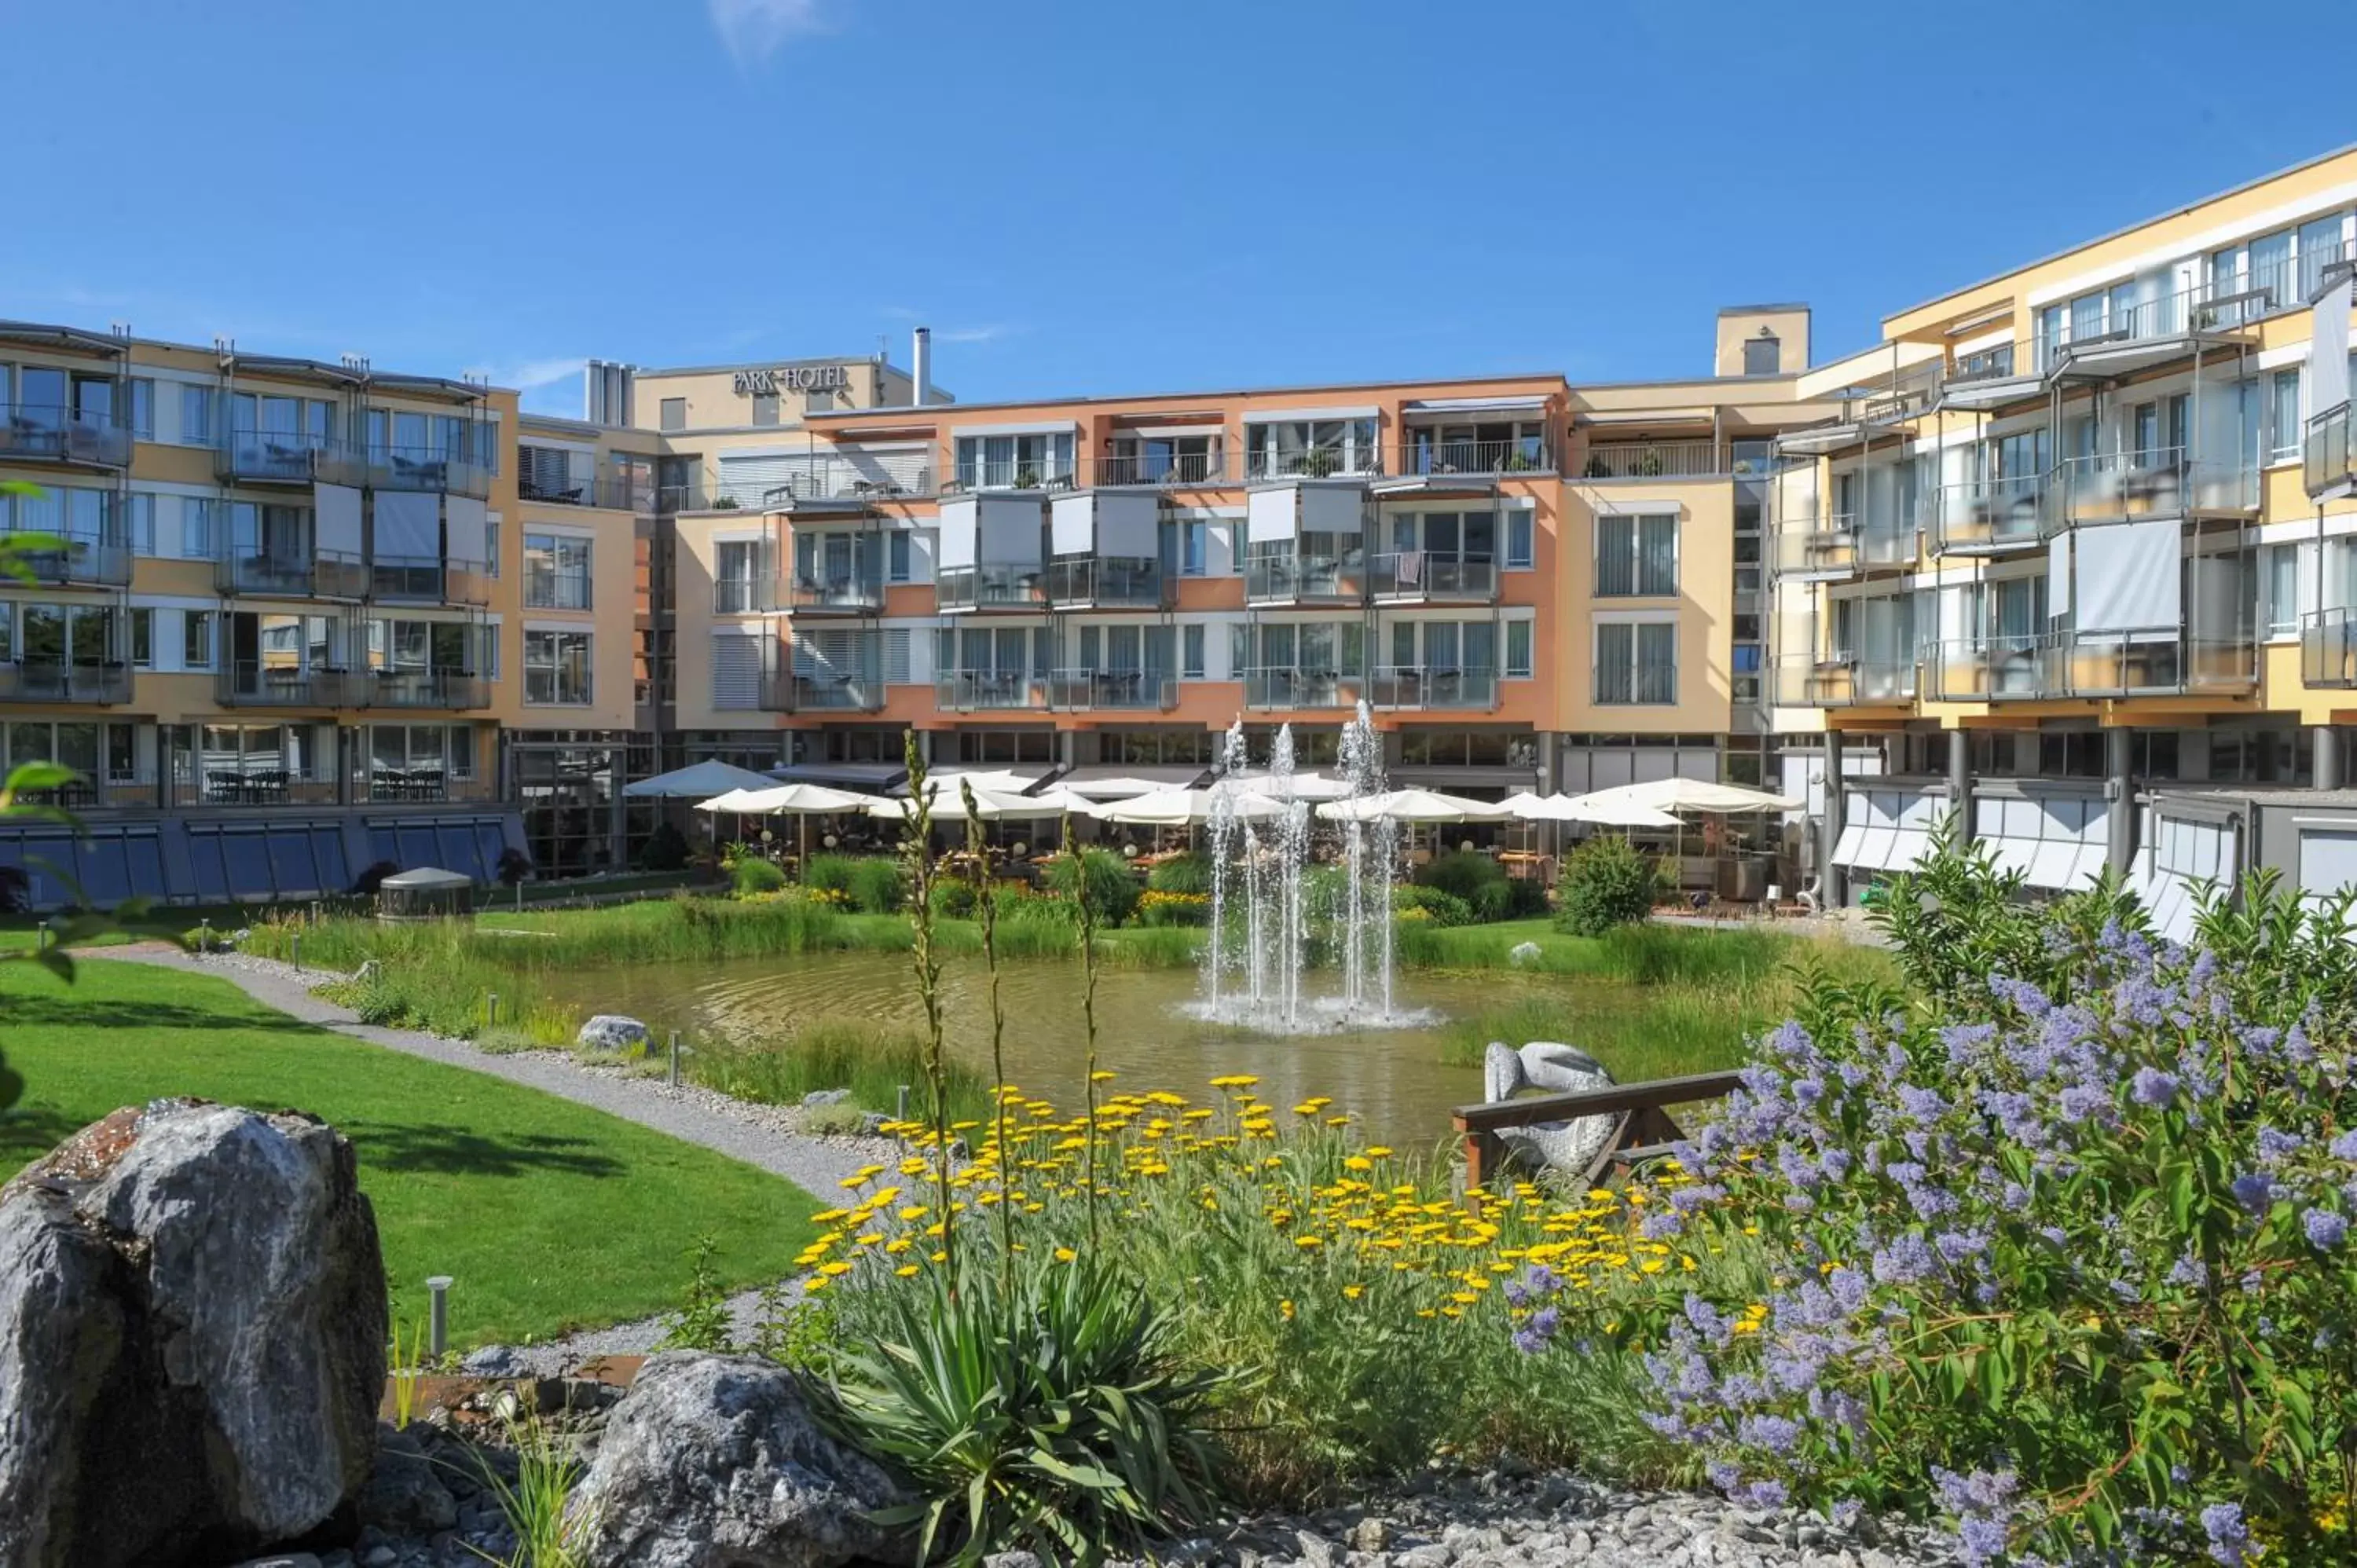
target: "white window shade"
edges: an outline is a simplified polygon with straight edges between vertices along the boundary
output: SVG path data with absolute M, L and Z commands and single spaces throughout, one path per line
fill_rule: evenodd
M 1159 554 L 1161 499 L 1153 494 L 1109 493 L 1095 497 L 1096 551 L 1103 556 L 1119 558 L 1157 558 Z
M 981 564 L 1038 567 L 1041 563 L 1041 505 L 1036 497 L 979 496 L 978 554 Z
M 1055 497 L 1050 504 L 1051 549 L 1058 555 L 1086 554 L 1096 549 L 1096 524 L 1098 499 L 1094 494 L 1083 492 Z
M 1359 486 L 1347 485 L 1305 485 L 1300 488 L 1301 524 L 1305 532 L 1358 533 L 1363 527 L 1363 497 Z
M 939 510 L 939 546 L 938 567 L 951 569 L 974 566 L 977 559 L 978 520 L 979 501 L 974 498 L 960 498 L 942 501 Z
M 2320 899 L 2357 882 L 2357 832 L 2312 830 L 2301 831 L 2298 840 L 2300 891 L 2312 899 Z
M 2077 530 L 2076 628 L 2083 632 L 2175 630 L 2181 623 L 2179 525 L 2172 519 Z
M 1248 499 L 1247 521 L 1247 539 L 1251 543 L 1295 539 L 1298 529 L 1299 510 L 1297 488 L 1288 486 L 1252 491 Z
M 441 559 L 440 518 L 441 497 L 433 493 L 380 490 L 374 494 L 374 554 L 381 559 L 399 558 L 432 560 Z
M 714 634 L 710 640 L 713 708 L 718 711 L 739 711 L 758 709 L 760 705 L 761 638 L 743 635 Z
M 361 492 L 356 488 L 317 483 L 314 493 L 317 546 L 323 554 L 342 554 L 357 560 L 363 552 Z
M 2072 607 L 2072 568 L 2071 534 L 2067 530 L 2058 533 L 2050 541 L 2048 575 L 2048 609 L 2050 618 L 2059 618 L 2069 614 Z
M 454 495 L 446 497 L 447 530 L 447 559 L 453 564 L 482 565 L 486 554 L 488 507 L 483 500 Z
M 2352 285 L 2344 278 L 2319 298 L 2314 307 L 2309 370 L 2312 412 L 2326 412 L 2350 400 L 2349 364 L 2346 350 L 2351 322 Z

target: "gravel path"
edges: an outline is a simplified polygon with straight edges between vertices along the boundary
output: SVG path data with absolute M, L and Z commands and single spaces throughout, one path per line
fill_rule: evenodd
M 890 1138 L 813 1136 L 795 1130 L 791 1112 L 737 1100 L 705 1088 L 637 1076 L 612 1066 L 586 1066 L 561 1050 L 486 1054 L 467 1041 L 360 1023 L 350 1010 L 314 994 L 310 988 L 342 976 L 244 953 L 198 955 L 155 944 L 88 950 L 82 956 L 148 964 L 227 979 L 265 1005 L 339 1034 L 454 1067 L 488 1074 L 569 1100 L 749 1164 L 791 1181 L 824 1208 L 841 1198 L 840 1182 L 864 1165 L 898 1162 L 904 1151 Z M 658 1347 L 667 1325 L 658 1316 L 527 1348 L 488 1348 L 468 1357 L 469 1369 L 501 1375 L 556 1375 L 594 1356 L 646 1352 Z M 758 1316 L 759 1290 L 733 1296 L 729 1305 L 737 1336 L 748 1339 Z

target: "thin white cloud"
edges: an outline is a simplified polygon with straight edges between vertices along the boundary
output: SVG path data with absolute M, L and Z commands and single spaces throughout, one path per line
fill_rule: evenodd
M 940 329 L 933 335 L 942 343 L 972 344 L 986 343 L 1012 336 L 1021 331 L 1021 328 L 1001 324 L 987 324 L 977 326 Z
M 576 356 L 535 359 L 508 364 L 469 367 L 468 373 L 482 375 L 493 384 L 525 392 L 577 380 L 587 366 L 587 358 Z
M 821 0 L 705 0 L 709 18 L 723 45 L 740 67 L 761 64 L 793 38 L 825 31 L 826 24 L 821 13 Z

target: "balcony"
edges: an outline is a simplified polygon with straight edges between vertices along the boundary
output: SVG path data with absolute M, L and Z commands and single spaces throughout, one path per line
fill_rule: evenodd
M 877 500 L 930 498 L 935 494 L 934 467 L 928 452 L 816 453 L 773 460 L 771 471 L 781 467 L 786 479 L 765 489 L 759 502 L 766 510 L 801 512 L 863 510 Z
M 2067 324 L 2060 337 L 2041 329 L 2033 344 L 2036 371 L 2045 376 L 2108 379 L 2149 370 L 2193 351 L 2201 343 L 2254 325 L 2267 317 L 2302 303 L 2289 262 L 2233 281 L 2205 284 L 2166 293 L 2147 293 L 2129 299 L 2116 287 L 2101 313 L 2100 328 L 2079 334 Z M 2086 300 L 2072 303 L 2071 315 Z
M 1037 565 L 986 565 L 942 568 L 936 574 L 937 607 L 942 611 L 1041 611 L 1048 607 L 1046 571 Z
M 786 676 L 772 675 L 765 681 L 762 707 L 769 711 L 795 713 L 877 712 L 884 705 L 884 682 L 871 675 L 833 674 L 796 674 Z
M 369 564 L 370 598 L 380 603 L 487 607 L 490 601 L 490 578 L 484 569 L 430 557 L 377 556 Z
M 1918 669 L 1913 660 L 1862 659 L 1852 654 L 1803 654 L 1780 656 L 1775 664 L 1773 701 L 1780 706 L 1841 707 L 1910 703 L 1917 694 Z
M 1075 467 L 1070 460 L 1005 458 L 976 458 L 959 463 L 941 489 L 942 495 L 964 494 L 980 490 L 1058 491 L 1076 489 Z
M 487 499 L 490 476 L 487 467 L 450 455 L 442 447 L 386 446 L 370 447 L 367 453 L 367 479 L 376 489 L 402 491 L 444 493 Z
M 1366 696 L 1372 707 L 1382 709 L 1487 711 L 1498 706 L 1499 677 L 1495 670 L 1430 666 L 1378 666 L 1370 673 Z
M 1156 609 L 1169 603 L 1168 581 L 1157 560 L 1149 556 L 1090 556 L 1055 558 L 1048 565 L 1048 597 L 1051 606 L 1060 609 Z
M 1145 488 L 1161 489 L 1232 486 L 1241 482 L 1241 467 L 1232 455 L 1223 451 L 1194 453 L 1157 450 L 1101 456 L 1087 460 L 1086 483 L 1092 488 Z
M 2132 454 L 2114 453 L 2066 459 L 2056 466 L 2048 480 L 2044 528 L 2047 534 L 2089 523 L 2254 512 L 2258 505 L 2258 472 L 2247 460 L 2200 458 L 2183 446 Z
M 0 422 L 0 462 L 23 462 L 45 465 L 122 468 L 131 461 L 131 435 L 110 415 L 81 412 L 60 406 L 17 403 L 0 405 L 6 418 Z
M 764 614 L 773 612 L 780 608 L 776 580 L 770 577 L 723 577 L 715 579 L 713 585 L 713 608 L 716 615 Z
M 229 707 L 283 707 L 345 709 L 363 707 L 372 692 L 369 672 L 340 668 L 240 661 L 224 664 L 215 674 L 215 701 Z
M 936 704 L 941 710 L 961 712 L 981 710 L 1044 710 L 1049 706 L 1049 680 L 1039 675 L 980 671 L 952 671 L 940 675 L 936 681 Z
M 447 669 L 380 669 L 372 671 L 371 703 L 379 707 L 460 711 L 487 708 L 490 702 L 490 683 L 476 671 Z
M 1177 702 L 1177 680 L 1154 671 L 1061 669 L 1051 671 L 1049 680 L 1049 705 L 1059 709 L 1103 709 L 1156 712 L 1174 708 Z
M 278 552 L 254 553 L 235 552 L 215 560 L 215 586 L 222 594 L 278 598 L 298 598 L 357 601 L 368 595 L 371 575 L 361 556 L 351 553 L 323 551 L 298 557 Z
M 221 482 L 233 484 L 308 486 L 317 483 L 358 487 L 368 476 L 367 466 L 356 449 L 327 437 L 284 432 L 232 431 L 214 451 L 215 476 Z
M 1369 588 L 1375 600 L 1390 603 L 1494 603 L 1498 596 L 1498 573 L 1494 556 L 1487 552 L 1415 551 L 1377 553 L 1369 558 Z
M 133 566 L 133 553 L 128 541 L 74 533 L 48 535 L 61 541 L 61 547 L 18 554 L 15 559 L 39 585 L 53 586 L 128 587 Z
M 134 672 L 126 661 L 81 662 L 27 658 L 16 662 L 0 663 L 0 702 L 41 703 L 102 705 L 120 704 L 130 701 Z
M 414 804 L 489 803 L 497 798 L 491 779 L 476 778 L 453 778 L 443 766 L 399 768 L 371 765 L 365 777 L 355 781 L 355 796 L 367 802 Z
M 2301 624 L 2302 682 L 2311 688 L 2357 688 L 2357 608 L 2344 607 L 2304 614 Z
M 651 483 L 617 476 L 601 478 L 542 479 L 528 471 L 519 476 L 519 499 L 542 504 L 651 513 L 656 509 L 656 490 Z
M 226 757 L 227 766 L 215 766 L 207 753 L 199 780 L 175 780 L 167 789 L 171 805 L 288 807 L 322 807 L 339 804 L 339 787 L 335 780 L 303 778 L 280 766 L 264 766 L 262 758 Z
M 1808 519 L 1793 527 L 1780 528 L 1772 535 L 1777 576 L 1798 581 L 1838 581 L 1856 575 L 1860 563 L 1856 533 L 1846 529 L 1824 529 L 1813 526 L 1815 519 Z
M 1923 695 L 1927 700 L 1947 702 L 1981 702 L 2061 697 L 2069 695 L 2059 635 L 2024 632 L 1929 644 L 1924 651 Z
M 2306 491 L 2311 499 L 2328 499 L 2357 492 L 2357 462 L 2352 462 L 2351 434 L 2351 403 L 2344 402 L 2307 420 L 2303 442 L 2303 476 Z
M 1927 651 L 1929 696 L 1943 702 L 2107 698 L 2233 692 L 2250 689 L 2256 682 L 2256 642 L 2248 636 L 2189 635 L 2177 627 L 2147 630 L 2021 634 L 1939 644 Z
M 2050 476 L 2044 472 L 1997 478 L 1959 481 L 1938 486 L 1930 498 L 1930 520 L 1933 553 L 1943 555 L 1987 556 L 2038 547 L 2041 542 L 2050 491 Z
M 1719 477 L 1737 471 L 1728 446 L 1706 440 L 1702 441 L 1625 441 L 1591 443 L 1580 469 L 1581 478 L 1597 480 Z
M 1265 555 L 1247 558 L 1244 570 L 1246 601 L 1263 606 L 1332 604 L 1360 604 L 1365 601 L 1366 577 L 1363 558 L 1355 553 L 1347 556 Z
M 1489 439 L 1445 437 L 1435 432 L 1410 431 L 1408 443 L 1392 449 L 1385 461 L 1385 471 L 1402 477 L 1439 476 L 1541 477 L 1554 474 L 1555 459 L 1548 442 L 1538 435 Z
M 1944 409 L 1983 411 L 1999 408 L 2026 399 L 2045 397 L 2047 389 L 2042 375 L 2018 368 L 2029 356 L 2018 352 L 2015 344 L 2007 343 L 1957 358 L 1940 386 L 1939 403 Z
M 1257 667 L 1242 671 L 1248 708 L 1286 711 L 1308 709 L 1348 709 L 1355 707 L 1366 688 L 1362 677 L 1336 671 L 1316 671 L 1285 667 Z

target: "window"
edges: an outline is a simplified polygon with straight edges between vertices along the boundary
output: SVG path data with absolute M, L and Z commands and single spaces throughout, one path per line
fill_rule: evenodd
M 212 668 L 215 611 L 182 611 L 183 641 L 181 663 L 185 671 L 203 671 Z
M 1247 426 L 1247 451 L 1250 474 L 1254 478 L 1316 477 L 1380 471 L 1375 420 L 1370 419 L 1260 422 Z
M 1518 509 L 1506 513 L 1506 548 L 1504 564 L 1507 569 L 1527 569 L 1534 565 L 1534 514 L 1531 510 Z
M 1781 344 L 1779 339 L 1763 328 L 1760 336 L 1747 340 L 1743 346 L 1743 373 L 1748 376 L 1779 375 L 1781 369 Z
M 1073 475 L 1074 438 L 1071 432 L 957 437 L 955 446 L 956 478 L 958 484 L 968 489 L 1028 489 L 1070 482 Z
M 2300 546 L 2296 543 L 2280 543 L 2270 546 L 2267 557 L 2267 630 L 2270 637 L 2287 637 L 2296 633 L 2298 624 L 2298 587 Z
M 534 704 L 586 704 L 592 701 L 591 633 L 527 629 L 524 639 L 524 702 Z
M 1663 596 L 1676 594 L 1676 516 L 1665 514 L 1654 516 L 1599 516 L 1597 521 L 1598 553 L 1595 593 L 1599 596 Z
M 151 441 L 155 440 L 155 381 L 148 378 L 135 378 L 130 382 L 131 403 L 131 429 L 135 438 Z
M 1675 622 L 1602 623 L 1596 627 L 1595 701 L 1598 705 L 1665 704 L 1676 702 Z
M 483 557 L 489 576 L 496 581 L 501 575 L 501 554 L 499 521 L 495 518 L 485 521 Z
M 2301 371 L 2298 366 L 2274 371 L 2269 383 L 2271 435 L 2270 462 L 2278 463 L 2299 460 L 2302 449 L 2301 404 Z
M 127 497 L 129 541 L 135 554 L 150 557 L 156 556 L 156 496 L 151 493 L 135 492 Z
M 1533 621 L 1517 619 L 1505 623 L 1504 675 L 1510 678 L 1530 678 L 1533 674 Z
M 776 426 L 780 420 L 779 395 L 772 393 L 754 393 L 751 398 L 751 424 L 758 426 Z
M 210 446 L 215 439 L 214 394 L 210 388 L 184 384 L 180 389 L 180 444 L 187 446 Z
M 524 535 L 524 604 L 526 607 L 585 610 L 592 607 L 590 540 L 567 534 L 528 532 Z
M 143 669 L 151 668 L 153 663 L 153 636 L 154 610 L 148 607 L 135 607 L 129 610 L 131 639 L 131 661 L 135 667 Z
M 687 421 L 687 402 L 683 397 L 663 398 L 660 404 L 660 427 L 665 431 L 684 430 Z
M 1181 678 L 1199 680 L 1205 678 L 1206 663 L 1206 629 L 1201 623 L 1190 623 L 1181 628 Z
M 887 535 L 887 573 L 888 582 L 906 583 L 911 581 L 912 572 L 911 533 L 906 531 L 896 530 Z
M 1180 575 L 1188 576 L 1207 575 L 1211 523 L 1200 521 L 1186 521 L 1179 525 L 1180 558 Z

